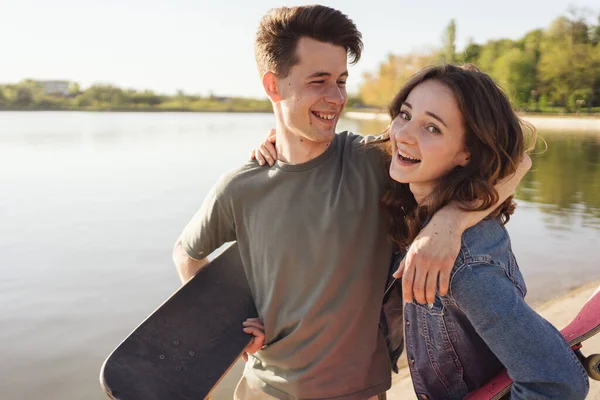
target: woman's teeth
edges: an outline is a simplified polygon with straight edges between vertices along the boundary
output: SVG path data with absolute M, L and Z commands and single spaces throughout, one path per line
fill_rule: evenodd
M 313 112 L 313 114 L 319 118 L 326 120 L 332 120 L 335 118 L 336 114 L 326 114 L 317 112 Z
M 398 152 L 398 156 L 402 161 L 412 163 L 419 163 L 421 160 L 409 156 L 399 151 Z

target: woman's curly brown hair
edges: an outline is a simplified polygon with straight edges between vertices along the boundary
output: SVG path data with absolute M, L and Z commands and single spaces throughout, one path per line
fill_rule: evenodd
M 400 113 L 401 107 L 414 87 L 427 80 L 436 80 L 447 86 L 453 93 L 457 101 L 463 120 L 465 131 L 465 144 L 470 154 L 470 162 L 465 166 L 456 167 L 442 178 L 428 197 L 418 205 L 407 184 L 393 181 L 380 202 L 389 219 L 391 240 L 402 249 L 409 245 L 416 237 L 428 219 L 437 211 L 452 201 L 457 202 L 462 209 L 470 211 L 481 211 L 489 208 L 497 202 L 500 197 L 494 187 L 499 181 L 514 174 L 525 153 L 525 129 L 531 133 L 532 141 L 535 142 L 535 129 L 522 121 L 515 114 L 505 93 L 491 78 L 472 65 L 457 66 L 451 65 L 445 65 L 426 68 L 415 75 L 406 83 L 396 96 L 389 107 L 389 112 L 392 122 Z M 488 218 L 500 218 L 505 224 L 516 207 L 512 195 L 492 212 Z M 391 147 L 388 134 L 377 145 L 384 148 L 391 162 Z

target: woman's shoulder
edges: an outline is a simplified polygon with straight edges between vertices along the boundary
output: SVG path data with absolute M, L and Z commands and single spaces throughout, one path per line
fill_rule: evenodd
M 511 251 L 510 237 L 503 223 L 497 218 L 483 220 L 465 231 L 462 236 L 461 247 L 461 253 L 464 263 L 471 262 L 480 262 L 487 259 L 491 260 Z
M 512 253 L 509 234 L 503 224 L 499 219 L 488 219 L 482 221 L 465 231 L 462 236 L 460 251 L 451 274 L 453 278 L 455 274 L 465 270 L 465 267 L 470 267 L 487 264 L 492 265 L 500 265 L 506 267 L 510 264 L 511 255 Z
M 482 221 L 468 230 L 463 234 L 460 252 L 451 275 L 451 292 L 454 292 L 455 287 L 458 282 L 493 281 L 490 277 L 496 277 L 507 276 L 524 294 L 526 289 L 511 248 L 510 237 L 502 222 L 498 219 L 490 219 Z

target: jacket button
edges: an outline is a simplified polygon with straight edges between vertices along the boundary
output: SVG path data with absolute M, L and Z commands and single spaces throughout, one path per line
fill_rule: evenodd
M 406 320 L 406 325 L 409 326 L 410 325 L 410 321 L 408 320 Z
M 411 357 L 410 359 L 410 363 L 413 364 L 415 364 L 415 362 L 414 358 Z
M 424 394 L 422 394 L 418 397 L 420 397 L 420 399 L 424 400 L 428 400 L 428 396 Z

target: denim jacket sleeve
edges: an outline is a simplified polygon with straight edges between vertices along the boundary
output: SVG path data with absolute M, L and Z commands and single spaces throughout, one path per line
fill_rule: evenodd
M 465 314 L 479 335 L 507 369 L 509 375 L 514 382 L 511 393 L 511 399 L 584 399 L 589 389 L 589 384 L 586 374 L 576 356 L 558 330 L 540 316 L 525 303 L 523 289 L 515 280 L 521 277 L 519 272 L 517 276 L 511 274 L 511 268 L 486 262 L 471 262 L 460 266 L 452 278 L 450 290 L 450 295 L 457 305 Z

